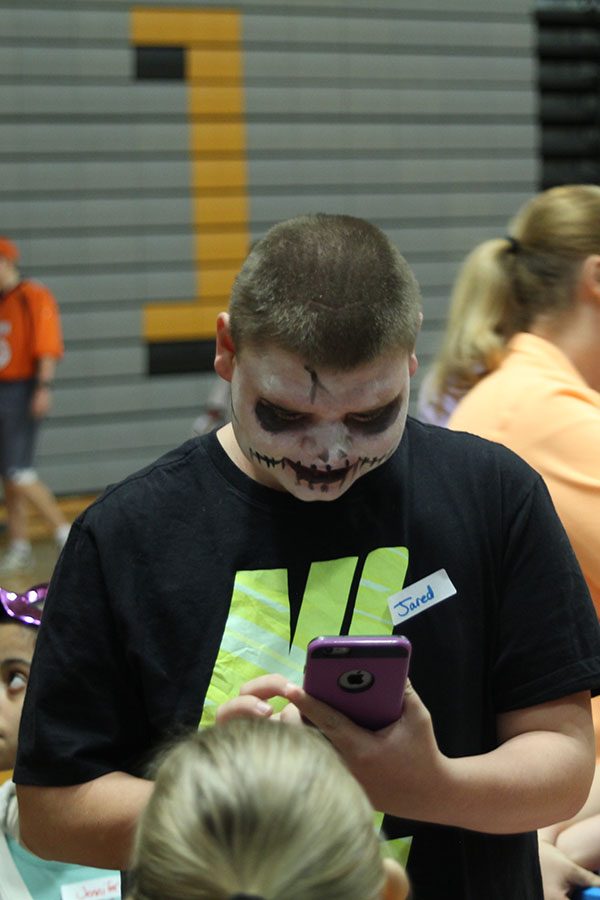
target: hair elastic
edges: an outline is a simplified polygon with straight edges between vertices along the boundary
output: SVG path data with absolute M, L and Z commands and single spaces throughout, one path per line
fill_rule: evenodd
M 518 239 L 510 235 L 506 235 L 505 238 L 509 245 L 508 252 L 512 254 L 516 254 L 521 248 L 521 244 Z
M 241 892 L 230 896 L 229 900 L 265 900 L 262 896 L 258 895 L 245 893 Z

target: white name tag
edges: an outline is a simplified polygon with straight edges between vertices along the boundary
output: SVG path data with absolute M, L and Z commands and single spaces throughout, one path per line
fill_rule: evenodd
M 387 598 L 394 626 L 402 623 L 442 601 L 456 594 L 456 590 L 445 570 L 441 569 Z
M 112 900 L 121 900 L 121 884 L 120 875 L 110 875 L 61 886 L 61 900 L 92 900 L 92 898 L 112 898 Z

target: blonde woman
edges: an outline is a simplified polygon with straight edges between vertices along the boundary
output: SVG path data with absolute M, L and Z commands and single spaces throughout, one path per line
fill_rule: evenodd
M 313 729 L 260 720 L 241 719 L 197 732 L 171 749 L 159 767 L 154 793 L 140 821 L 135 843 L 129 900 L 218 900 L 250 898 L 269 900 L 401 900 L 407 896 L 407 881 L 401 867 L 392 860 L 382 860 L 380 843 L 374 830 L 372 809 L 363 791 L 322 736 Z
M 600 365 L 600 187 L 593 185 L 567 185 L 541 192 L 522 207 L 510 227 L 510 237 L 481 243 L 468 257 L 456 282 L 446 336 L 439 357 L 429 377 L 421 408 L 426 419 L 425 405 L 440 417 L 450 412 L 449 427 L 497 441 L 518 453 L 543 476 L 576 553 L 599 614 L 600 605 Z

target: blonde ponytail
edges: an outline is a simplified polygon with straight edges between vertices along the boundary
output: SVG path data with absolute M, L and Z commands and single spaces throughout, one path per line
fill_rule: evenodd
M 432 403 L 439 413 L 443 413 L 444 398 L 449 396 L 457 400 L 486 374 L 498 365 L 504 353 L 507 340 L 522 326 L 522 315 L 514 281 L 515 258 L 519 251 L 508 238 L 488 240 L 479 245 L 467 256 L 460 269 L 452 291 L 448 322 L 441 348 L 431 369 L 429 389 Z
M 451 295 L 448 323 L 441 348 L 427 376 L 425 401 L 441 416 L 486 374 L 496 368 L 502 359 L 509 339 L 518 331 L 526 331 L 542 317 L 557 320 L 571 309 L 579 267 L 588 256 L 600 252 L 600 187 L 596 185 L 564 185 L 540 193 L 523 205 L 509 226 L 507 237 L 486 241 L 472 251 L 461 267 Z

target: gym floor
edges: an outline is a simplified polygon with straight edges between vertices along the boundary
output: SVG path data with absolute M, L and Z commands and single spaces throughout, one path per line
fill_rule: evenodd
M 20 592 L 35 584 L 49 581 L 58 557 L 58 552 L 53 537 L 45 524 L 32 512 L 30 516 L 28 532 L 31 540 L 34 559 L 34 566 L 26 570 L 0 574 L 0 586 L 5 589 Z M 68 521 L 72 522 L 95 498 L 95 496 L 78 496 L 57 499 Z M 6 518 L 4 509 L 0 504 L 0 554 L 4 552 L 6 543 Z
M 26 570 L 0 574 L 0 586 L 6 589 L 20 593 L 35 584 L 49 581 L 58 556 L 56 545 L 52 538 L 32 539 L 32 547 L 34 558 L 34 566 Z

